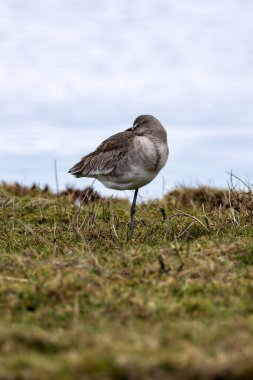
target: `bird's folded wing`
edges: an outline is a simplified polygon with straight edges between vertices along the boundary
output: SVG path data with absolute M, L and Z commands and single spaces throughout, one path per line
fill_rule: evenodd
M 116 168 L 119 162 L 125 157 L 132 136 L 129 132 L 129 135 L 124 132 L 123 133 L 119 133 L 113 136 L 101 143 L 95 151 L 85 156 L 75 165 L 68 171 L 77 177 L 87 176 L 106 175 L 112 173 Z

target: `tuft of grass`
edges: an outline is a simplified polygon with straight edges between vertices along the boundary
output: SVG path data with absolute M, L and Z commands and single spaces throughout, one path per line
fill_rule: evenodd
M 130 217 L 128 201 L 103 198 L 89 189 L 82 191 L 68 189 L 56 196 L 49 189 L 25 188 L 17 184 L 0 186 L 0 313 L 0 379 L 42 379 L 162 379 L 251 379 L 253 375 L 253 276 L 252 189 L 249 184 L 240 188 L 231 179 L 228 189 L 222 190 L 203 187 L 195 189 L 178 188 L 161 199 L 137 205 L 136 228 L 132 242 L 127 241 Z

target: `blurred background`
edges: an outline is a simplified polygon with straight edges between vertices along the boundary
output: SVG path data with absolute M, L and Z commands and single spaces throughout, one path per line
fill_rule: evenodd
M 48 184 L 55 190 L 54 160 L 56 160 L 59 185 L 62 190 L 66 184 L 84 188 L 92 183 L 92 179 L 76 179 L 66 173 L 70 167 L 109 136 L 130 127 L 135 117 L 141 114 L 153 114 L 166 126 L 170 149 L 170 157 L 167 165 L 156 179 L 142 190 L 143 197 L 160 197 L 166 191 L 180 184 L 191 185 L 202 184 L 225 187 L 228 179 L 227 172 L 231 170 L 243 180 L 252 180 L 253 144 L 253 21 L 253 2 L 249 0 L 179 0 L 128 0 L 44 0 L 40 2 L 29 0 L 0 0 L 0 181 L 14 182 L 29 185 L 35 182 L 40 185 Z M 107 190 L 96 181 L 93 187 L 103 194 L 120 194 L 115 191 Z

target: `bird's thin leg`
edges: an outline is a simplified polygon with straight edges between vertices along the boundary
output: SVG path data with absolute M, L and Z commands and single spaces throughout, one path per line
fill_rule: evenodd
M 131 220 L 130 233 L 129 237 L 131 240 L 134 231 L 134 227 L 135 223 L 134 219 L 136 208 L 136 203 L 138 191 L 138 189 L 136 189 L 134 194 L 133 201 L 131 207 Z

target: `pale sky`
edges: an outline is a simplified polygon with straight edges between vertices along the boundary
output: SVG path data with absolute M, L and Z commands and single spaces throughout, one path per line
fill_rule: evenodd
M 82 188 L 92 182 L 88 179 L 77 180 L 66 172 L 82 156 L 94 149 L 104 138 L 129 127 L 138 114 L 153 114 L 164 124 L 167 130 L 171 156 L 166 167 L 155 181 L 142 190 L 146 196 L 161 196 L 163 180 L 167 190 L 181 183 L 192 185 L 199 183 L 226 186 L 228 177 L 226 172 L 233 169 L 237 175 L 247 180 L 252 179 L 253 146 L 253 2 L 249 0 L 160 0 L 118 1 L 107 0 L 44 0 L 40 2 L 29 0 L 0 0 L 0 52 L 0 180 L 13 181 L 30 184 L 34 181 L 42 185 L 48 182 L 54 189 L 53 161 L 57 160 L 59 181 L 62 189 L 67 182 Z M 105 194 L 113 193 L 105 189 L 96 182 L 95 188 Z

